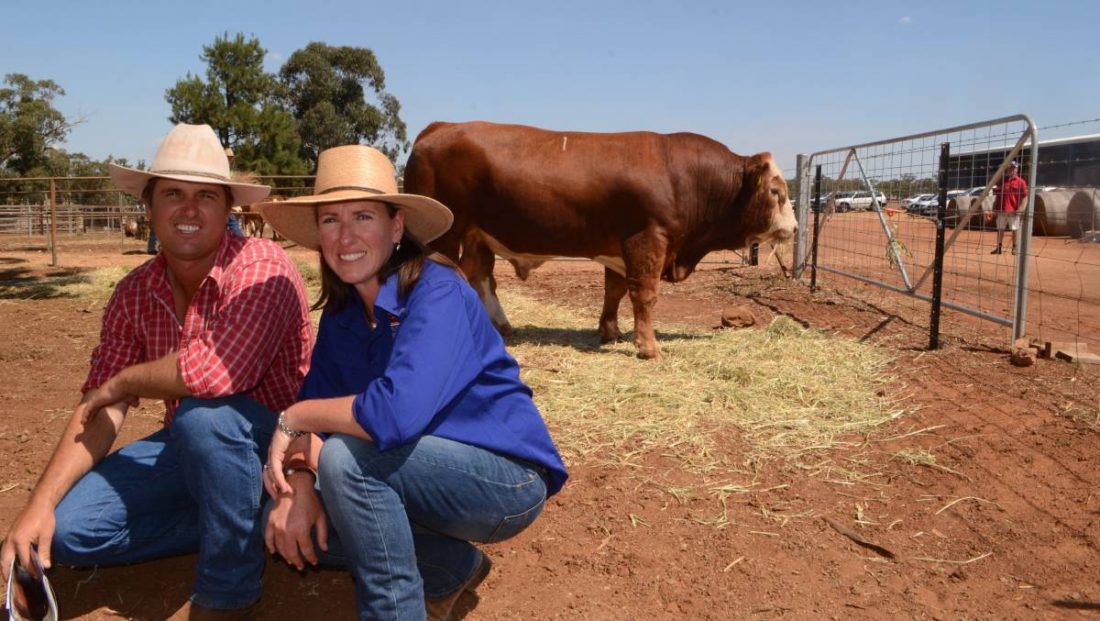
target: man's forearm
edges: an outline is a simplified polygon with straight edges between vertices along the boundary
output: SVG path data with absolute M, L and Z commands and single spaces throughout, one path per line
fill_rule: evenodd
M 110 449 L 124 420 L 127 407 L 124 403 L 103 407 L 101 415 L 94 418 L 86 424 L 82 424 L 77 415 L 72 416 L 32 494 L 30 503 L 45 503 L 51 508 L 56 506 L 77 481 L 105 456 Z
M 137 364 L 129 367 L 120 372 L 117 377 L 125 393 L 144 398 L 171 400 L 190 396 L 191 392 L 184 383 L 179 368 L 178 352 L 174 352 L 153 361 Z

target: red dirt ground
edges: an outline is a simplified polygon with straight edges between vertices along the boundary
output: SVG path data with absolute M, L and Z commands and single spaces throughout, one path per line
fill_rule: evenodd
M 878 441 L 822 453 L 813 472 L 780 462 L 754 463 L 724 478 L 756 482 L 755 492 L 728 496 L 724 505 L 707 492 L 681 499 L 640 483 L 634 470 L 592 463 L 570 463 L 572 480 L 530 530 L 512 541 L 487 547 L 495 568 L 477 594 L 461 603 L 466 620 L 545 619 L 882 619 L 1031 619 L 1096 618 L 1100 605 L 1100 477 L 1096 465 L 1100 427 L 1100 383 L 1096 370 L 1043 359 L 1029 369 L 1009 366 L 1006 353 L 945 336 L 942 350 L 924 351 L 928 338 L 912 308 L 833 276 L 813 295 L 803 284 L 779 278 L 774 267 L 743 267 L 733 254 L 711 255 L 685 283 L 663 286 L 657 324 L 715 326 L 723 308 L 747 299 L 761 325 L 778 314 L 887 349 L 896 359 L 889 372 L 900 378 L 888 396 L 900 398 L 914 410 Z M 0 370 L 5 386 L 0 412 L 0 449 L 7 462 L 0 475 L 0 529 L 6 530 L 30 492 L 74 403 L 98 332 L 101 304 L 39 292 L 39 299 L 25 299 L 30 287 L 44 277 L 112 265 L 135 266 L 143 260 L 138 242 L 62 240 L 61 268 L 50 268 L 40 240 L 0 240 Z M 162 619 L 182 604 L 190 587 L 193 556 L 128 567 L 89 570 L 55 569 L 52 575 L 64 619 Z M 274 560 L 269 565 L 260 619 L 321 619 L 353 617 L 352 584 L 344 572 L 311 571 L 301 576 Z M 602 292 L 602 269 L 585 262 L 551 262 L 522 284 L 499 265 L 500 287 L 521 287 L 527 294 L 574 306 L 591 320 L 593 341 Z M 130 441 L 156 428 L 160 408 L 145 403 L 131 416 L 120 441 Z M 896 554 L 892 559 L 860 546 L 833 528 L 825 518 Z M 911 464 L 896 453 L 922 449 L 935 456 L 935 464 Z M 854 482 L 831 474 L 852 465 L 876 475 Z M 655 473 L 666 467 L 656 455 L 645 463 Z M 739 439 L 731 438 L 725 450 L 739 455 Z

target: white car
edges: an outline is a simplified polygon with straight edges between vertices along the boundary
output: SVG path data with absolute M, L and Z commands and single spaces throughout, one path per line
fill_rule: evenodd
M 842 197 L 838 195 L 836 202 L 837 211 L 840 212 L 856 210 L 866 210 L 871 209 L 873 203 L 871 191 L 857 191 L 851 193 L 847 196 Z M 880 208 L 885 206 L 887 199 L 884 193 L 880 191 L 875 191 L 874 195 Z

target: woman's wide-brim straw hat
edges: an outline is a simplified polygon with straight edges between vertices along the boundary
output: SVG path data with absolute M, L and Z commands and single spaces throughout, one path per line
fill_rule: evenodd
M 181 124 L 175 126 L 162 141 L 148 170 L 142 170 L 110 164 L 110 176 L 118 188 L 140 199 L 144 189 L 151 178 L 162 178 L 197 183 L 215 184 L 227 186 L 232 193 L 233 205 L 248 205 L 265 199 L 270 193 L 270 186 L 233 181 L 225 150 L 210 125 Z
M 386 155 L 374 148 L 363 145 L 348 145 L 327 149 L 319 154 L 316 178 L 313 195 L 260 204 L 257 208 L 267 223 L 282 236 L 304 247 L 319 250 L 321 244 L 314 206 L 327 203 L 368 200 L 388 203 L 403 211 L 405 232 L 422 245 L 427 245 L 449 229 L 453 221 L 453 213 L 445 206 L 431 197 L 398 192 L 394 166 Z

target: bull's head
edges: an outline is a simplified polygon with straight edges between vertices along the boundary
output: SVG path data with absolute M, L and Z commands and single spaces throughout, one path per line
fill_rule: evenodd
M 707 198 L 707 214 L 704 224 L 687 236 L 677 252 L 670 256 L 662 276 L 666 280 L 678 282 L 690 275 L 704 255 L 714 250 L 743 248 L 753 243 L 768 242 L 781 244 L 793 239 L 797 229 L 797 223 L 787 191 L 786 180 L 770 153 L 764 152 L 743 160 L 745 166 L 736 172 L 733 181 L 726 175 L 725 182 L 714 185 L 724 189 Z
M 789 196 L 786 181 L 781 170 L 770 153 L 764 152 L 752 157 L 746 171 L 745 188 L 752 191 L 747 211 L 750 219 L 755 221 L 749 235 L 748 243 L 757 242 L 786 242 L 794 238 L 797 228 L 797 222 Z

